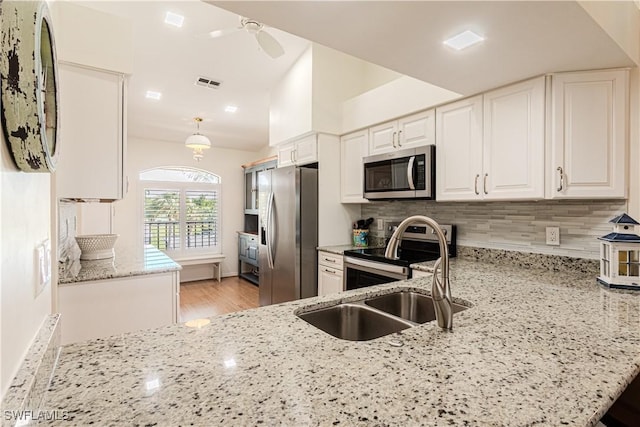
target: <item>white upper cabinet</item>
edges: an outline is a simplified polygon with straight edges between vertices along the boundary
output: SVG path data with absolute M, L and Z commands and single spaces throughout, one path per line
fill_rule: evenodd
M 534 79 L 489 92 L 484 94 L 483 159 L 483 196 L 484 200 L 507 199 L 544 199 L 544 185 L 545 103 L 545 77 Z
M 61 63 L 58 67 L 59 74 L 60 106 L 60 137 L 64 146 L 64 154 L 60 158 L 56 174 L 57 198 L 116 200 L 122 199 L 126 192 L 126 183 L 124 163 L 124 154 L 126 149 L 125 108 L 125 79 L 122 74 L 92 69 Z
M 278 167 L 282 167 L 294 165 L 302 165 L 316 162 L 318 161 L 317 150 L 317 135 L 313 134 L 285 144 L 280 144 L 278 147 Z
M 372 155 L 389 152 L 397 149 L 397 145 L 396 141 L 398 130 L 398 125 L 397 121 L 392 121 L 390 122 L 384 123 L 374 126 L 369 129 L 369 145 L 370 143 L 369 151 Z
M 369 129 L 369 151 L 371 155 L 386 153 L 399 149 L 405 149 L 423 146 L 435 143 L 434 110 L 430 110 L 409 116 L 393 121 L 374 126 Z
M 550 119 L 550 155 L 548 159 L 548 177 L 547 198 L 626 198 L 626 158 L 628 123 L 628 70 L 613 70 L 609 71 L 566 73 L 552 75 L 552 93 Z
M 341 153 L 341 199 L 342 203 L 366 203 L 369 201 L 363 198 L 363 158 L 368 155 L 369 144 L 368 139 L 369 134 L 367 130 L 363 130 L 340 137 Z
M 437 200 L 441 201 L 543 199 L 544 195 L 544 143 L 545 77 L 540 77 L 440 107 L 436 111 Z
M 482 154 L 482 96 L 480 95 L 442 106 L 436 109 L 436 201 L 453 200 L 472 200 L 481 198 Z

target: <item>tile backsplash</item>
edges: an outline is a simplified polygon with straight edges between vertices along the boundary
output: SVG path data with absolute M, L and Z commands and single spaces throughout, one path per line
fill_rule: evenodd
M 397 201 L 374 202 L 362 205 L 362 216 L 385 221 L 399 221 L 409 216 L 418 214 L 429 216 L 441 223 L 449 223 L 457 225 L 457 244 L 463 246 L 506 250 L 592 259 L 598 259 L 598 237 L 608 234 L 613 227 L 607 222 L 617 215 L 627 211 L 627 202 L 623 200 L 542 201 L 534 202 L 501 202 L 445 203 L 417 200 Z M 546 226 L 556 226 L 560 228 L 560 246 L 546 246 Z M 384 233 L 373 226 L 371 233 L 379 237 Z

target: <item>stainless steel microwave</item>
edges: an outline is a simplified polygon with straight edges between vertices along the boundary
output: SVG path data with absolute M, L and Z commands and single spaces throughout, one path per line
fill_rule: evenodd
M 389 153 L 364 157 L 364 198 L 369 199 L 405 199 L 409 198 L 424 199 L 435 199 L 435 145 L 430 145 L 412 149 L 399 150 Z

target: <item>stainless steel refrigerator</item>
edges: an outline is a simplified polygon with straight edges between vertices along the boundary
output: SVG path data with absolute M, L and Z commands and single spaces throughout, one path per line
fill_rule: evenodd
M 299 299 L 317 295 L 317 259 L 316 250 L 318 238 L 318 188 L 317 169 L 303 168 L 292 166 L 269 170 L 260 174 L 258 179 L 260 236 L 259 257 L 259 300 L 261 306 Z

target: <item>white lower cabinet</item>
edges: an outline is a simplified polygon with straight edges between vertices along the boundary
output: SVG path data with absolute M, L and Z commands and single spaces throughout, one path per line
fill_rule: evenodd
M 179 314 L 179 272 L 174 272 L 82 282 L 60 286 L 58 291 L 62 338 L 62 345 L 96 338 L 103 338 L 123 333 L 164 326 L 177 323 Z
M 318 251 L 318 296 L 322 296 L 335 293 L 341 292 L 344 290 L 343 277 L 343 256 L 323 251 Z

